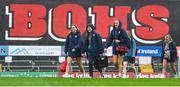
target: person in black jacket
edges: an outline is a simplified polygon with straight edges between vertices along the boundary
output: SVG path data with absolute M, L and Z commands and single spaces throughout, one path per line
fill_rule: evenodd
M 68 34 L 65 45 L 65 53 L 67 56 L 67 64 L 65 74 L 64 73 L 63 77 L 68 77 L 68 73 L 70 69 L 71 61 L 72 63 L 72 58 L 76 58 L 78 65 L 80 68 L 81 73 L 82 71 L 83 76 L 85 75 L 85 71 L 82 65 L 81 60 L 82 49 L 83 41 L 81 34 L 77 27 L 74 25 L 72 25 L 71 28 L 71 32 Z
M 169 34 L 165 36 L 164 41 L 162 47 L 162 51 L 163 49 L 162 54 L 162 66 L 163 64 L 162 73 L 164 78 L 165 76 L 167 63 L 169 62 L 173 71 L 175 77 L 179 76 L 177 74 L 176 66 L 175 65 L 175 61 L 177 57 L 177 51 L 175 42 L 173 40 Z
M 95 62 L 99 62 L 94 60 L 96 60 L 96 58 L 99 58 L 101 53 L 102 55 L 104 51 L 104 48 L 101 37 L 98 33 L 95 32 L 95 28 L 92 24 L 88 24 L 86 29 L 87 35 L 85 37 L 85 52 L 86 52 L 89 63 L 89 69 L 90 77 L 94 77 L 93 76 L 93 64 L 95 67 L 100 73 L 102 78 L 103 76 L 102 69 L 97 66 L 94 65 L 95 63 Z
M 123 46 L 128 46 L 126 47 L 130 48 L 130 43 L 129 45 L 130 40 L 126 31 L 120 27 L 122 26 L 121 21 L 117 20 L 114 21 L 114 26 L 112 31 L 111 31 L 106 44 L 105 47 L 105 49 L 103 50 L 107 51 L 107 49 L 111 44 L 113 47 L 113 62 L 115 66 L 118 70 L 119 74 L 119 77 L 121 77 L 122 69 L 123 55 L 125 54 L 119 54 L 116 49 L 116 47 L 120 45 Z

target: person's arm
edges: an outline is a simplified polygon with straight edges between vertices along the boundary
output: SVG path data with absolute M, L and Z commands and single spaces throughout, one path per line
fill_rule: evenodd
M 164 57 L 164 47 L 165 45 L 163 41 L 161 45 L 162 48 L 161 59 L 165 58 Z
M 66 55 L 68 51 L 69 39 L 69 34 L 66 39 L 65 46 L 65 50 L 64 51 Z
M 136 49 L 137 47 L 136 42 L 133 38 L 133 48 Z
M 97 35 L 97 42 L 99 50 L 99 54 L 102 54 L 104 52 L 104 48 L 101 36 L 98 34 Z
M 113 40 L 113 35 L 111 30 L 110 36 L 109 34 L 105 47 L 106 48 L 107 48 L 112 44 Z
M 132 40 L 133 45 L 132 43 L 133 52 L 134 56 L 137 54 L 136 51 L 137 50 L 136 45 L 136 41 L 133 39 L 132 38 L 133 42 Z
M 129 39 L 128 35 L 126 31 L 122 29 L 121 31 L 122 33 L 121 32 L 122 36 L 122 40 L 121 38 L 120 42 L 125 42 L 130 41 L 130 37 Z
M 82 53 L 86 53 L 88 49 L 87 46 L 88 46 L 88 42 L 87 37 L 82 40 L 84 40 Z
M 170 49 L 170 52 L 176 53 L 177 51 L 175 42 L 173 42 L 171 43 L 172 49 Z
M 121 38 L 120 42 L 125 43 L 127 44 L 128 48 L 131 48 L 130 39 L 128 36 L 127 32 L 125 30 L 121 30 L 122 34 L 121 32 L 122 36 L 122 40 Z
M 79 33 L 78 35 L 79 39 L 78 37 L 78 43 L 75 47 L 74 49 L 76 50 L 80 48 L 83 44 L 82 45 L 83 41 L 82 37 Z

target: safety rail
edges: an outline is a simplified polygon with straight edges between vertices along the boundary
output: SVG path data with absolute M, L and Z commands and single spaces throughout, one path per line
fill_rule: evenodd
M 60 70 L 60 66 L 2 66 L 2 71 L 5 72 L 44 72 L 42 71 L 51 72 L 59 72 Z M 117 69 L 116 71 L 115 66 L 111 65 L 112 66 L 105 67 L 107 72 L 117 72 Z M 71 66 L 70 69 L 70 71 L 80 71 L 78 66 L 76 64 L 75 66 Z M 83 67 L 86 68 L 85 70 L 88 72 L 88 71 L 87 67 L 88 69 L 89 67 L 90 66 L 86 65 Z M 135 66 L 136 70 L 139 71 L 139 66 Z M 23 69 L 24 68 L 30 68 L 28 69 Z M 132 66 L 127 66 L 129 68 Z M 49 69 L 49 68 L 53 68 L 54 69 Z M 74 68 L 78 68 L 79 69 L 74 69 Z M 107 69 L 107 68 L 111 68 L 112 69 Z M 94 71 L 97 71 L 95 68 Z M 20 67 L 21 69 L 19 69 Z

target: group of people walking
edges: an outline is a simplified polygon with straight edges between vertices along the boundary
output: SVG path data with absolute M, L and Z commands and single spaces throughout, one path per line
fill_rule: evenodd
M 93 79 L 93 68 L 96 58 L 100 58 L 103 53 L 106 52 L 108 47 L 111 46 L 112 46 L 113 59 L 113 63 L 116 68 L 117 68 L 118 72 L 118 76 L 126 78 L 126 74 L 127 70 L 126 70 L 128 62 L 130 63 L 135 72 L 137 72 L 137 71 L 134 64 L 135 63 L 136 49 L 136 43 L 134 39 L 132 37 L 130 33 L 129 34 L 123 29 L 122 28 L 122 24 L 120 20 L 115 20 L 113 25 L 113 29 L 109 34 L 107 41 L 105 44 L 103 44 L 101 36 L 95 31 L 95 27 L 91 24 L 88 24 L 86 28 L 86 33 L 85 31 L 84 38 L 81 34 L 81 33 L 76 25 L 72 25 L 71 28 L 71 32 L 68 34 L 65 45 L 65 53 L 67 56 L 67 64 L 65 72 L 66 73 L 62 76 L 64 77 L 68 77 L 68 73 L 69 73 L 72 60 L 72 58 L 76 58 L 77 62 L 81 72 L 82 72 L 83 78 L 85 75 L 85 71 L 82 64 L 81 59 L 83 53 L 86 53 L 87 58 L 89 62 L 89 74 Z M 168 36 L 165 36 L 164 44 L 162 45 L 163 49 L 162 57 L 163 67 L 162 72 L 164 75 L 166 71 L 165 70 L 167 63 L 168 62 L 170 62 L 173 70 L 176 75 L 176 70 L 174 62 L 176 57 L 177 57 L 177 53 L 176 46 L 171 37 L 171 39 L 170 40 L 170 35 L 166 35 Z M 104 77 L 103 69 L 98 67 L 94 67 L 100 72 L 101 77 Z M 120 52 L 120 51 L 124 51 L 125 52 Z M 168 40 L 166 39 L 167 37 L 168 39 Z

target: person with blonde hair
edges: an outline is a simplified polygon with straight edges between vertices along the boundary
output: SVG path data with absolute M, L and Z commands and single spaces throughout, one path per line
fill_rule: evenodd
M 111 44 L 113 48 L 112 51 L 113 49 L 113 62 L 115 66 L 118 70 L 119 74 L 119 77 L 121 77 L 122 69 L 123 57 L 125 54 L 126 53 L 122 53 L 122 54 L 117 51 L 117 47 L 120 46 L 128 46 L 126 47 L 130 48 L 130 43 L 129 45 L 130 40 L 127 33 L 123 28 L 122 30 L 122 24 L 120 20 L 115 20 L 114 23 L 113 29 L 110 33 L 104 50 L 107 51 L 107 49 Z
M 162 74 L 164 78 L 165 76 L 167 64 L 169 62 L 173 71 L 174 75 L 174 77 L 175 77 L 179 76 L 177 74 L 176 66 L 175 65 L 175 61 L 177 57 L 177 51 L 175 42 L 173 40 L 169 34 L 164 37 L 164 41 L 162 47 L 162 51 L 163 49 L 162 54 Z

